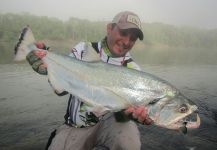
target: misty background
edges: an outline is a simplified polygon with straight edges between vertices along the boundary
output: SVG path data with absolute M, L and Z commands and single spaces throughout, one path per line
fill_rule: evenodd
M 205 28 L 217 28 L 217 0 L 108 0 L 90 0 L 92 1 L 84 0 L 39 0 L 35 1 L 23 0 L 0 0 L 0 13 L 6 13 L 10 12 L 13 13 L 28 12 L 35 15 L 40 16 L 46 16 L 58 18 L 65 21 L 72 17 L 91 20 L 92 21 L 109 21 L 119 12 L 125 10 L 129 10 L 134 12 L 138 14 L 143 22 L 149 23 L 158 22 L 174 25 L 183 26 L 193 26 Z
M 216 84 L 217 76 L 217 0 L 102 0 L 39 0 L 35 1 L 25 0 L 0 0 L 0 92 L 0 150 L 15 150 L 19 149 L 26 150 L 36 150 L 44 148 L 51 132 L 63 123 L 63 119 L 66 109 L 68 96 L 64 97 L 57 97 L 53 92 L 47 82 L 47 77 L 36 74 L 32 69 L 27 62 L 16 64 L 13 62 L 14 52 L 14 47 L 17 42 L 21 30 L 26 24 L 30 25 L 34 34 L 36 39 L 44 41 L 54 52 L 68 54 L 73 46 L 81 41 L 98 41 L 105 37 L 106 31 L 106 25 L 118 12 L 126 10 L 133 11 L 141 18 L 144 35 L 144 40 L 137 42 L 131 53 L 135 61 L 141 66 L 143 70 L 166 80 L 175 86 L 187 97 L 199 106 L 199 114 L 201 118 L 201 125 L 199 129 L 193 130 L 186 135 L 153 126 L 139 126 L 141 133 L 142 149 L 163 150 L 183 150 L 194 149 L 199 150 L 210 149 L 208 150 L 217 149 L 217 88 Z
M 81 0 L 77 1 L 65 0 L 40 0 L 36 1 L 22 0 L 0 0 L 0 63 L 11 63 L 13 60 L 13 48 L 17 41 L 21 29 L 26 25 L 30 25 L 37 40 L 42 40 L 55 51 L 68 53 L 71 48 L 80 41 L 99 41 L 106 35 L 106 25 L 119 11 L 129 10 L 134 12 L 139 15 L 143 23 L 144 41 L 138 41 L 132 53 L 137 61 L 148 64 L 217 64 L 217 18 L 217 8 L 217 1 L 211 0 L 190 0 L 186 1 L 178 0 L 160 0 L 156 1 L 146 0 L 112 0 L 108 1 L 96 0 Z

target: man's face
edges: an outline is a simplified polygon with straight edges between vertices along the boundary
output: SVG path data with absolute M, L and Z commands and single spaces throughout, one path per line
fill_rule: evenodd
M 120 29 L 117 25 L 114 25 L 112 28 L 112 24 L 108 24 L 107 29 L 107 43 L 111 53 L 115 56 L 118 57 L 124 56 L 134 45 L 138 37 L 138 33 L 137 29 L 128 29 L 124 30 Z

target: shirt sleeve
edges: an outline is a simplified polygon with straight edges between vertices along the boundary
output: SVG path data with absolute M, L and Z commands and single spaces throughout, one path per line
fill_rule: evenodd
M 95 61 L 99 61 L 100 59 L 99 55 L 92 46 L 93 45 L 89 42 L 81 42 L 79 43 L 74 47 L 71 49 L 71 52 L 69 56 L 75 57 L 77 59 L 84 61 L 91 62 Z
M 84 57 L 85 59 L 87 52 L 88 54 L 88 50 L 91 45 L 91 43 L 89 42 L 81 42 L 79 43 L 71 49 L 71 54 L 70 52 L 69 56 L 75 57 L 75 58 L 80 60 L 84 60 Z

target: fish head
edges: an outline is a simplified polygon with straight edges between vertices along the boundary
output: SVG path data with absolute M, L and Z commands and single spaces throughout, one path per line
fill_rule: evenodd
M 170 129 L 179 129 L 183 127 L 188 128 L 198 128 L 200 124 L 200 118 L 198 114 L 195 113 L 198 109 L 198 107 L 192 102 L 179 92 L 178 94 L 171 98 L 164 98 L 159 100 L 155 103 L 148 106 L 149 111 L 149 115 L 150 117 L 157 126 L 159 126 Z

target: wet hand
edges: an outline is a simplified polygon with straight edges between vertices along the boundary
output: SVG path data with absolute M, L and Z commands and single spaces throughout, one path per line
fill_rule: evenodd
M 45 43 L 41 41 L 37 41 L 35 44 L 35 45 L 38 49 L 34 51 L 34 53 L 37 57 L 42 58 L 46 56 L 47 52 L 46 50 L 47 50 L 50 48 L 48 47 L 44 44 Z
M 44 42 L 40 41 L 36 41 L 38 42 L 35 42 L 35 46 L 40 49 L 46 50 L 50 50 L 50 47 L 46 46 Z
M 135 119 L 139 122 L 143 124 L 144 124 L 148 125 L 152 123 L 152 121 L 148 116 L 148 111 L 146 107 L 142 106 L 131 106 L 125 110 L 125 114 L 129 116 L 131 115 L 133 118 L 134 119 Z
M 41 58 L 41 59 L 46 56 L 47 52 L 47 51 L 40 49 L 36 50 L 35 49 L 34 53 L 37 57 Z

